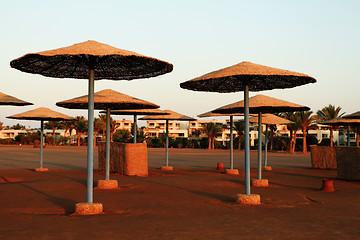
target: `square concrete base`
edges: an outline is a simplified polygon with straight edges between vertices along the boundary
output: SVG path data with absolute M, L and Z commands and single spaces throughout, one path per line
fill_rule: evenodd
M 226 169 L 226 174 L 231 175 L 239 175 L 239 173 L 238 169 Z
M 272 171 L 272 167 L 270 166 L 265 166 L 261 169 L 267 171 Z
M 116 180 L 98 180 L 97 187 L 99 189 L 117 189 L 118 187 L 118 181 Z
M 171 166 L 163 166 L 162 165 L 161 170 L 168 171 L 173 171 L 173 167 Z
M 78 215 L 91 215 L 102 214 L 103 212 L 103 205 L 100 203 L 77 203 L 75 206 L 75 214 Z
M 248 195 L 244 194 L 237 194 L 236 196 L 236 200 L 238 204 L 247 205 L 257 205 L 261 204 L 260 199 L 260 195 L 256 194 L 252 194 Z
M 44 172 L 48 171 L 48 168 L 36 168 L 35 171 L 38 172 Z
M 101 203 L 79 203 L 75 204 L 75 214 L 78 215 L 94 215 L 103 213 L 103 207 Z
M 269 186 L 268 179 L 251 179 L 251 185 L 255 187 L 267 187 Z

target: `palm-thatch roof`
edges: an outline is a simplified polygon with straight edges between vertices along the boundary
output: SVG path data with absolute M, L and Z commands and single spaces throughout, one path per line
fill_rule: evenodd
M 164 110 L 165 113 L 168 113 L 168 115 L 156 115 L 158 116 L 151 115 L 144 117 L 140 118 L 139 120 L 170 120 L 187 121 L 192 121 L 197 120 L 193 118 L 185 115 L 180 114 L 170 110 Z
M 33 105 L 33 103 L 28 102 L 21 100 L 17 98 L 0 92 L 0 105 L 11 105 L 18 106 Z
M 360 111 L 357 112 L 343 116 L 343 118 L 354 119 L 360 119 Z
M 338 119 L 333 119 L 319 123 L 324 125 L 341 126 L 349 126 L 347 125 L 354 126 L 359 126 L 360 124 L 360 119 L 352 119 L 340 118 L 336 118 Z
M 253 97 L 249 98 L 249 112 L 253 114 L 260 113 L 258 112 L 267 113 L 289 112 L 298 111 L 303 111 L 311 109 L 305 106 L 270 97 L 259 94 Z M 244 113 L 244 101 L 240 101 L 216 109 L 211 112 L 216 113 L 221 113 L 225 114 L 234 113 Z
M 43 107 L 28 111 L 18 114 L 6 117 L 11 119 L 30 120 L 37 120 L 50 121 L 69 120 L 73 118 L 71 117 L 66 115 L 52 110 L 48 108 Z
M 203 113 L 196 116 L 201 118 L 210 117 L 215 117 L 230 116 L 242 116 L 245 114 L 241 113 L 228 114 L 214 113 L 210 111 L 205 113 Z
M 287 119 L 279 117 L 275 115 L 271 114 L 263 114 L 262 117 L 262 124 L 275 125 L 286 124 L 288 124 L 295 123 Z M 249 120 L 249 122 L 256 123 L 258 123 L 258 117 L 251 117 Z
M 257 91 L 290 88 L 310 83 L 316 83 L 315 79 L 305 74 L 279 69 L 265 66 L 245 61 L 235 65 L 212 72 L 180 84 L 181 88 L 198 91 L 221 92 L 229 92 L 244 91 L 244 82 L 247 82 L 249 87 L 249 91 Z
M 61 78 L 66 78 L 89 79 L 89 68 L 95 69 L 95 80 L 105 79 L 120 80 L 128 80 L 153 77 L 173 71 L 173 65 L 155 58 L 149 57 L 133 52 L 116 48 L 109 45 L 100 43 L 95 41 L 88 41 L 53 50 L 27 54 L 10 62 L 10 66 L 24 72 L 39 74 L 50 77 Z
M 150 102 L 126 95 L 110 89 L 105 89 L 94 94 L 94 108 L 100 110 L 104 110 L 108 108 L 113 109 L 144 109 L 159 108 L 160 106 Z M 74 98 L 56 103 L 56 105 L 62 107 L 72 109 L 88 109 L 88 95 L 83 96 Z
M 168 115 L 170 114 L 162 110 L 156 109 L 130 109 L 128 110 L 116 110 L 110 111 L 110 114 L 113 115 Z M 102 111 L 99 113 L 106 113 L 106 111 Z

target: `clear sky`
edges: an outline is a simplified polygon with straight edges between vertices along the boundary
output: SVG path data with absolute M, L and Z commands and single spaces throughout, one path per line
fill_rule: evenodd
M 315 112 L 328 104 L 339 106 L 347 113 L 359 112 L 360 66 L 360 1 L 311 0 L 277 1 L 266 0 L 260 1 L 225 0 L 219 1 L 204 0 L 158 1 L 105 1 L 67 1 L 30 1 L 26 0 L 10 1 L 0 0 L 1 7 L 0 22 L 0 70 L 1 92 L 32 102 L 35 106 L 21 107 L 1 106 L 0 121 L 7 125 L 12 125 L 18 122 L 27 126 L 38 127 L 39 123 L 31 121 L 21 121 L 6 119 L 7 116 L 40 107 L 47 107 L 71 116 L 87 115 L 86 110 L 72 110 L 56 107 L 56 102 L 87 94 L 87 81 L 83 80 L 50 78 L 38 75 L 24 73 L 10 67 L 10 61 L 25 54 L 58 48 L 89 40 L 93 40 L 170 62 L 174 65 L 174 72 L 154 78 L 129 81 L 100 80 L 95 82 L 95 91 L 111 89 L 158 104 L 163 109 L 169 109 L 193 117 L 199 114 L 227 104 L 242 100 L 244 93 L 210 93 L 189 91 L 179 87 L 180 83 L 213 71 L 245 61 L 307 74 L 317 79 L 317 83 L 294 88 L 250 93 L 250 96 L 261 94 L 308 106 Z M 116 115 L 115 119 L 122 119 Z

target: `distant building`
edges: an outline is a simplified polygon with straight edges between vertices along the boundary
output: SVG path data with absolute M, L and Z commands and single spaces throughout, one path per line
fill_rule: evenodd
M 166 132 L 166 121 L 164 120 L 154 120 L 150 121 L 147 121 L 146 127 L 144 129 L 144 133 L 149 137 L 159 137 L 160 134 L 165 134 Z M 188 135 L 187 122 L 181 121 L 177 121 L 169 120 L 168 125 L 169 123 L 168 129 L 169 127 L 169 137 L 175 138 L 179 137 L 183 137 L 188 138 Z

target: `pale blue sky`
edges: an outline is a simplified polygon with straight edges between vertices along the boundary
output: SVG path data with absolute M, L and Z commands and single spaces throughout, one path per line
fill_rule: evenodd
M 81 115 L 88 116 L 85 110 L 70 110 L 56 107 L 55 102 L 87 94 L 87 81 L 83 80 L 46 78 L 40 75 L 27 74 L 10 68 L 9 62 L 27 53 L 36 52 L 58 48 L 89 40 L 93 40 L 170 62 L 174 65 L 174 72 L 154 78 L 129 81 L 117 81 L 103 80 L 95 82 L 95 91 L 110 88 L 123 93 L 159 104 L 162 109 L 169 109 L 194 117 L 199 114 L 230 103 L 243 100 L 243 93 L 210 93 L 189 91 L 179 88 L 180 83 L 212 71 L 246 61 L 308 74 L 317 79 L 317 83 L 294 88 L 250 93 L 250 96 L 262 94 L 309 106 L 314 112 L 329 104 L 340 106 L 348 113 L 359 111 L 358 95 L 360 87 L 360 1 L 333 1 L 329 0 L 303 1 L 225 1 L 99 1 L 1 1 L 0 28 L 1 33 L 0 62 L 1 92 L 32 102 L 35 106 L 23 107 L 1 106 L 0 120 L 7 126 L 18 122 L 4 117 L 39 107 L 46 107 L 72 116 Z M 38 123 L 30 121 L 20 121 L 27 126 L 38 127 Z

